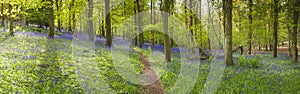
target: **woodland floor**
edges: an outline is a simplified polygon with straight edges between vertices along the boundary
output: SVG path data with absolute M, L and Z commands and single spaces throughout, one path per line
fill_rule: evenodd
M 98 88 L 92 87 L 100 84 L 92 83 L 82 85 L 79 80 L 88 78 L 79 76 L 78 74 L 77 62 L 86 59 L 73 59 L 75 47 L 72 41 L 73 35 L 65 32 L 56 34 L 55 39 L 47 39 L 47 32 L 34 32 L 31 27 L 16 28 L 16 33 L 15 37 L 11 37 L 5 38 L 5 30 L 0 29 L 2 33 L 0 38 L 1 42 L 0 47 L 0 61 L 2 62 L 0 65 L 0 93 L 40 93 L 44 92 L 55 93 L 78 93 L 107 90 L 106 88 Z M 300 64 L 291 64 L 291 58 L 286 54 L 279 53 L 278 58 L 272 58 L 270 52 L 257 52 L 256 56 L 244 55 L 242 56 L 237 53 L 234 53 L 234 58 L 235 66 L 230 67 L 226 67 L 223 74 L 218 88 L 216 92 L 221 94 L 226 93 L 292 93 L 300 93 Z M 79 54 L 87 57 L 92 56 L 97 63 L 91 68 L 96 68 L 95 73 L 91 74 L 87 73 L 86 75 L 91 75 L 97 77 L 101 77 L 107 86 L 118 93 L 137 93 L 139 85 L 134 84 L 131 82 L 126 80 L 119 75 L 112 62 L 112 54 L 109 47 L 104 47 L 105 39 L 98 37 L 96 43 L 97 47 L 92 51 L 96 54 L 91 55 L 88 53 L 89 49 L 87 48 L 80 48 Z M 164 90 L 166 92 L 172 89 L 175 83 L 180 75 L 181 60 L 180 53 L 178 48 L 172 48 L 172 55 L 173 61 L 167 64 L 166 70 L 164 70 L 160 80 Z M 223 57 L 213 60 L 212 59 L 201 61 L 199 68 L 198 78 L 190 93 L 193 94 L 200 94 L 206 86 L 207 81 L 213 79 L 208 77 L 212 64 L 219 62 L 223 62 Z M 143 72 L 143 65 L 139 54 L 135 53 L 130 54 L 131 67 L 134 67 L 135 71 L 141 73 Z M 150 46 L 150 44 L 146 43 L 140 51 L 146 55 L 149 53 L 148 47 L 151 47 L 152 51 L 163 51 L 163 46 L 161 45 Z M 81 68 L 86 68 L 83 64 Z M 86 65 L 89 67 L 92 65 Z

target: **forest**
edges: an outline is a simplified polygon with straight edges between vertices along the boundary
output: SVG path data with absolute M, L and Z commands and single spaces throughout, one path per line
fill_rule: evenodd
M 19 94 L 58 94 L 99 94 L 114 94 L 118 93 L 127 94 L 204 94 L 208 93 L 227 94 L 247 93 L 254 94 L 277 94 L 296 94 L 300 93 L 300 39 L 299 19 L 300 5 L 300 0 L 0 0 L 0 93 L 7 94 L 14 93 Z

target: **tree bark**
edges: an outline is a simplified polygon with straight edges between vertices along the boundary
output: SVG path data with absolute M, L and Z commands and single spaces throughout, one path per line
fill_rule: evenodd
M 68 32 L 72 32 L 72 16 L 71 18 L 72 12 L 72 0 L 71 3 L 69 6 L 69 10 L 68 19 L 69 17 L 68 22 Z M 89 0 L 88 1 L 89 3 Z
M 57 18 L 58 26 L 58 31 L 61 32 L 61 26 L 60 13 L 57 14 L 58 20 Z M 56 7 L 57 11 L 60 11 L 60 7 L 61 7 L 59 3 L 61 0 L 56 0 Z
M 164 38 L 164 50 L 165 58 L 166 62 L 170 62 L 171 60 L 170 44 L 169 40 L 170 41 L 168 34 L 168 20 L 169 6 L 169 0 L 165 0 L 164 3 L 164 11 L 165 13 L 163 15 L 163 24 Z
M 225 22 L 224 26 L 225 30 L 224 28 L 225 32 L 225 46 L 226 44 L 225 49 L 225 63 L 227 66 L 232 65 L 233 65 L 232 54 L 232 0 L 225 0 L 223 3 L 224 10 L 223 14 L 224 12 L 224 24 Z
M 277 56 L 277 51 L 278 37 L 278 14 L 279 10 L 278 7 L 278 3 L 279 1 L 278 0 L 274 0 L 274 13 L 273 17 L 274 15 L 273 19 L 274 21 L 273 26 L 274 24 L 273 28 L 274 32 L 273 33 L 273 50 L 272 48 L 273 52 L 272 51 L 273 58 L 276 58 Z
M 251 56 L 252 43 L 251 44 L 252 40 L 252 7 L 253 3 L 252 0 L 249 0 L 248 6 L 249 8 L 249 17 L 250 23 L 248 37 L 248 54 L 250 54 Z
M 53 5 L 53 1 L 51 0 L 48 1 L 50 2 L 49 9 L 49 30 L 48 34 L 49 38 L 54 38 L 54 16 Z
M 14 36 L 14 29 L 13 31 L 14 27 L 13 29 L 14 25 L 14 19 L 12 15 L 13 15 L 12 11 L 12 7 L 13 7 L 10 3 L 9 6 L 9 14 L 10 12 L 9 19 L 9 32 L 10 36 Z
M 136 2 L 138 1 L 133 1 L 134 3 L 134 12 L 133 10 L 134 14 L 137 14 L 137 7 Z M 134 15 L 134 26 L 136 26 L 138 22 L 137 21 L 137 17 L 138 16 Z M 138 45 L 138 36 L 135 36 L 134 40 L 136 45 Z M 136 29 L 135 27 L 134 29 Z
M 1 3 L 1 8 L 2 6 L 1 11 L 2 16 L 1 17 L 2 25 L 3 27 L 5 23 L 4 22 L 5 18 L 4 20 L 5 17 L 3 13 L 4 11 L 4 5 L 5 4 Z
M 272 37 L 268 38 L 270 39 L 269 42 L 269 51 L 272 51 Z M 268 28 L 268 32 L 271 33 L 271 21 L 269 21 Z
M 89 8 L 88 13 L 88 25 L 89 29 L 88 32 L 89 36 L 89 40 L 92 41 L 95 39 L 95 33 L 93 29 L 93 19 L 92 21 L 93 13 L 93 0 L 89 0 L 88 3 L 88 8 L 89 6 L 88 10 Z
M 292 30 L 291 32 L 289 24 L 285 24 L 287 25 L 288 33 L 288 53 L 291 58 L 292 55 L 291 48 L 292 34 Z
M 110 0 L 105 0 L 105 7 L 106 21 L 105 20 L 106 24 L 106 46 L 111 46 L 112 44 L 111 28 L 111 24 L 110 11 Z
M 150 15 L 150 19 L 152 26 L 154 24 L 153 19 L 153 0 L 151 0 L 151 4 L 150 7 L 151 11 L 150 9 L 151 13 Z M 155 39 L 154 35 L 155 37 L 155 32 L 152 30 L 151 29 L 152 37 L 151 41 L 153 46 L 155 45 Z
M 142 48 L 143 40 L 144 42 L 143 35 L 142 31 L 143 33 L 142 28 L 142 20 L 140 12 L 141 12 L 140 0 L 137 0 L 136 2 L 138 14 L 137 13 L 138 18 L 137 16 L 138 31 L 139 35 L 138 33 L 139 37 L 138 35 L 138 47 L 141 48 Z
M 76 11 L 72 10 L 72 26 L 73 34 L 75 29 L 76 23 L 76 17 L 75 12 Z M 76 0 L 72 0 L 72 7 L 75 7 L 75 3 L 74 5 L 75 1 Z
M 191 28 L 193 25 L 193 15 L 191 7 L 192 8 L 193 7 L 192 4 L 193 3 L 192 0 L 189 0 L 190 2 L 189 1 L 190 5 L 189 3 L 190 11 L 190 27 L 189 25 L 191 34 L 193 37 L 194 31 L 193 33 L 193 28 Z
M 292 62 L 294 63 L 298 63 L 298 56 L 297 41 L 298 24 L 299 16 L 299 8 L 298 10 L 300 3 L 300 1 L 299 0 L 295 0 L 293 8 L 293 29 L 291 37 L 292 37 Z
M 267 32 L 267 26 L 265 26 L 265 34 L 264 32 L 265 36 L 265 43 L 266 41 L 265 46 L 265 51 L 268 51 L 268 39 L 267 35 L 268 37 Z

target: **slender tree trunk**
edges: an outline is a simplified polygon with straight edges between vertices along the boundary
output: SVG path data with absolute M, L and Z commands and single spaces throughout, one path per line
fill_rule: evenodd
M 102 37 L 106 38 L 104 37 L 107 37 L 105 35 L 104 24 L 104 20 L 102 20 L 101 23 L 102 23 L 101 26 L 101 31 Z
M 142 48 L 143 40 L 144 42 L 143 35 L 142 31 L 143 33 L 142 28 L 142 21 L 140 20 L 142 20 L 140 12 L 141 12 L 140 0 L 137 0 L 136 3 L 138 12 L 137 16 L 138 15 L 137 19 L 138 17 L 137 23 L 138 21 L 137 25 L 138 23 L 138 31 L 139 35 L 138 40 L 138 47 Z
M 189 4 L 190 3 L 189 5 L 190 9 L 190 27 L 189 25 L 191 34 L 193 37 L 194 31 L 193 33 L 193 28 L 191 28 L 193 25 L 193 14 L 191 9 L 192 7 L 192 2 L 193 4 L 192 0 L 190 0 Z
M 93 29 L 93 24 L 94 24 L 92 19 L 91 19 L 93 16 L 93 0 L 89 0 L 88 3 L 88 30 L 89 28 L 88 32 L 89 36 L 89 40 L 92 41 L 95 39 L 95 33 Z
M 293 13 L 294 11 L 293 16 L 293 29 L 291 37 L 292 37 L 292 62 L 294 63 L 298 63 L 298 56 L 297 41 L 297 35 L 299 16 L 299 8 L 298 10 L 300 3 L 300 1 L 299 0 L 295 0 L 295 1 L 293 9 Z
M 289 38 L 288 43 L 288 52 L 289 56 L 292 56 L 291 47 L 292 34 L 292 30 L 291 32 L 289 24 L 285 24 L 287 25 L 288 33 L 288 40 Z
M 151 11 L 150 9 L 151 13 L 150 15 L 150 19 L 152 26 L 154 24 L 153 21 L 153 0 L 151 0 L 151 6 L 150 4 Z M 151 42 L 152 40 L 152 45 L 155 45 L 155 39 L 154 35 L 155 37 L 155 33 L 152 29 L 151 31 L 152 37 Z
M 72 32 L 72 16 L 71 18 L 72 12 L 72 1 L 71 4 L 69 6 L 69 10 L 68 19 L 69 17 L 68 22 L 68 31 L 71 32 Z
M 265 46 L 265 51 L 268 51 L 268 39 L 267 35 L 268 37 L 267 32 L 267 26 L 265 26 L 265 43 L 266 41 Z
M 187 14 L 187 0 L 184 0 L 184 12 L 186 16 Z M 185 17 L 186 27 L 188 27 L 188 16 Z
M 10 12 L 9 19 L 9 32 L 11 36 L 14 36 L 14 29 L 13 31 L 14 27 L 14 19 L 12 15 L 13 15 L 12 11 L 12 7 L 13 7 L 10 3 L 9 6 L 9 14 Z
M 233 65 L 232 54 L 232 0 L 225 0 L 223 3 L 224 10 L 223 14 L 224 12 L 224 21 L 225 25 L 224 23 L 225 33 L 225 46 L 226 44 L 225 49 L 225 63 L 227 66 L 232 65 Z
M 272 51 L 272 37 L 270 37 L 269 40 L 269 51 Z M 268 27 L 268 29 L 269 27 L 268 32 L 271 33 L 271 21 L 269 21 Z
M 54 38 L 54 16 L 53 5 L 53 1 L 52 0 L 48 0 L 50 1 L 49 14 L 49 28 L 48 37 L 50 38 Z
M 134 15 L 135 13 L 134 18 L 134 26 L 138 25 L 137 24 L 137 15 L 136 17 L 137 11 L 137 6 L 136 2 L 138 1 L 133 1 L 134 3 Z M 138 36 L 135 36 L 134 40 L 136 45 L 138 44 Z M 133 28 L 136 29 L 138 28 Z
M 99 34 L 100 39 L 102 36 L 101 35 L 102 31 L 101 33 L 102 29 L 102 28 L 101 24 L 102 26 L 101 20 L 103 19 L 98 19 L 99 27 L 99 31 L 98 29 L 96 35 Z M 98 16 L 102 18 L 102 13 L 100 8 L 99 7 L 98 13 L 99 15 Z
M 1 18 L 2 22 L 2 26 L 4 26 L 5 23 L 4 22 L 5 18 L 4 20 L 5 16 L 3 15 L 4 9 L 4 5 L 5 4 L 1 3 L 1 8 L 2 6 L 1 10 L 1 14 L 2 14 Z
M 106 24 L 106 38 L 107 42 L 106 40 L 106 46 L 111 46 L 112 44 L 111 28 L 111 24 L 110 11 L 110 0 L 105 0 L 105 7 L 106 21 L 105 20 Z
M 164 50 L 165 58 L 166 62 L 170 62 L 171 60 L 170 44 L 169 40 L 170 41 L 168 34 L 168 20 L 169 6 L 169 0 L 165 0 L 164 3 L 164 11 L 165 13 L 163 15 L 163 24 L 164 38 Z
M 57 15 L 58 19 L 57 20 L 58 24 L 57 22 L 58 26 L 58 31 L 61 32 L 61 26 L 60 13 L 59 13 Z M 61 7 L 59 3 L 61 0 L 56 0 L 56 7 L 57 11 L 60 12 L 60 7 Z
M 250 54 L 251 56 L 252 43 L 251 44 L 252 40 L 252 7 L 253 3 L 252 0 L 249 0 L 248 6 L 249 8 L 249 17 L 250 23 L 248 37 L 248 54 Z
M 278 14 L 279 10 L 278 7 L 278 3 L 279 1 L 278 0 L 274 0 L 274 18 L 273 19 L 274 21 L 273 26 L 274 24 L 273 31 L 274 29 L 273 36 L 273 50 L 272 55 L 273 53 L 273 58 L 276 58 L 277 56 L 277 51 L 278 37 L 278 32 L 277 34 L 278 30 Z
M 71 2 L 69 8 L 70 13 L 69 16 L 69 24 L 68 22 L 69 25 L 68 30 L 69 28 L 69 32 L 75 32 L 73 30 L 75 27 L 75 20 L 76 22 L 74 10 L 73 7 L 74 9 L 74 4 L 75 0 L 71 0 Z M 89 1 L 90 0 L 88 0 L 88 1 Z
M 243 55 L 243 46 L 240 46 L 240 55 Z
M 125 18 L 127 14 L 126 9 L 126 2 L 123 2 L 124 7 L 123 8 L 123 15 Z M 122 35 L 124 40 L 126 36 L 126 32 L 124 31 L 122 32 L 123 34 Z
M 75 0 L 70 1 L 73 2 L 71 4 L 72 5 L 72 12 L 71 12 L 72 13 L 72 26 L 71 26 L 72 31 L 74 34 L 75 26 L 76 26 L 76 15 L 75 15 L 75 11 L 74 10 L 75 9 L 74 7 L 75 7 L 75 4 L 74 4 L 75 3 Z M 74 9 L 73 9 L 74 8 Z

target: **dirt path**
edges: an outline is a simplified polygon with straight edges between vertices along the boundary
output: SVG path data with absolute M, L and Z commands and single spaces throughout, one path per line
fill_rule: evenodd
M 164 94 L 164 90 L 160 80 L 158 78 L 158 80 L 151 84 L 147 85 L 140 85 L 138 88 L 138 92 L 141 94 Z M 140 52 L 136 50 L 135 50 L 140 56 L 141 59 L 144 66 L 143 74 L 144 73 L 150 72 L 148 73 L 150 74 L 146 77 L 154 78 L 154 79 L 158 77 L 155 73 L 155 69 L 154 71 L 151 64 L 150 63 L 150 62 L 145 55 Z

